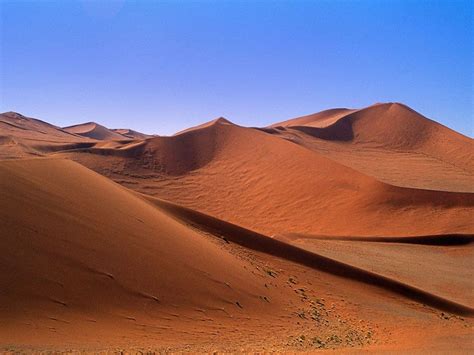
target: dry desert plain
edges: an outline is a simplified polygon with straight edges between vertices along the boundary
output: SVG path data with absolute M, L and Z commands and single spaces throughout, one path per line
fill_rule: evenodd
M 402 104 L 385 102 L 361 109 L 333 109 L 259 128 L 238 126 L 223 117 L 169 136 L 153 136 L 127 129 L 110 129 L 93 122 L 62 128 L 11 111 L 0 115 L 0 347 L 3 352 L 146 351 L 238 352 L 359 351 L 417 353 L 450 352 L 474 352 L 474 140 L 433 121 Z

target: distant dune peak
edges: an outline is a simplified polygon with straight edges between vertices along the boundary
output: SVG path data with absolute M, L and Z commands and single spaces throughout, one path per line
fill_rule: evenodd
M 86 137 L 98 140 L 117 140 L 130 139 L 124 136 L 109 129 L 95 122 L 87 122 L 85 123 L 79 124 L 63 128 L 63 130 L 67 132 L 77 134 Z
M 192 131 L 197 130 L 208 127 L 210 127 L 218 125 L 235 125 L 235 124 L 224 117 L 222 117 L 222 116 L 215 119 L 206 122 L 196 126 L 194 126 L 178 132 L 173 135 L 177 135 Z
M 20 119 L 26 119 L 26 116 L 23 115 L 17 112 L 12 111 L 8 111 L 1 114 L 1 115 L 6 116 L 11 118 Z
M 233 123 L 224 117 L 220 117 L 216 119 L 215 118 L 214 123 L 225 124 L 233 124 Z

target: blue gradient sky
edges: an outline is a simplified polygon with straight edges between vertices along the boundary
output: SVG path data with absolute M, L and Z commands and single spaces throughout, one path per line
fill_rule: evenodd
M 473 6 L 471 1 L 139 1 L 16 1 L 0 0 L 1 35 L 0 72 L 0 111 L 16 111 L 63 126 L 85 121 L 97 121 L 109 127 L 128 127 L 149 133 L 168 134 L 222 115 L 240 125 L 258 126 L 334 107 L 363 107 L 377 102 L 394 101 L 403 102 L 421 113 L 469 136 L 473 136 Z

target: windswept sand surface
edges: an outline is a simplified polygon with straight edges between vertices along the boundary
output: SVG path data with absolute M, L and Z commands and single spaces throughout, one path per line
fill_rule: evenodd
M 245 128 L 220 118 L 167 137 L 152 136 L 128 129 L 109 129 L 94 122 L 62 128 L 12 112 L 0 116 L 0 349 L 12 351 L 227 351 L 311 351 L 333 349 L 340 351 L 473 352 L 474 286 L 472 274 L 474 259 L 474 141 L 430 120 L 403 105 L 389 103 L 361 109 L 333 109 L 260 128 Z

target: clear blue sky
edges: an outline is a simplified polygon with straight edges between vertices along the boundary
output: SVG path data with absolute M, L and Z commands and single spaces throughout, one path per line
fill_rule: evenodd
M 473 136 L 473 8 L 472 1 L 230 1 L 39 1 L 0 0 L 1 36 L 0 71 L 0 111 L 13 110 L 63 126 L 86 121 L 97 121 L 109 127 L 128 127 L 150 133 L 171 134 L 181 129 L 221 116 L 241 125 L 258 126 L 334 107 L 363 107 L 377 102 L 394 101 L 403 102 L 421 113 L 469 136 Z

